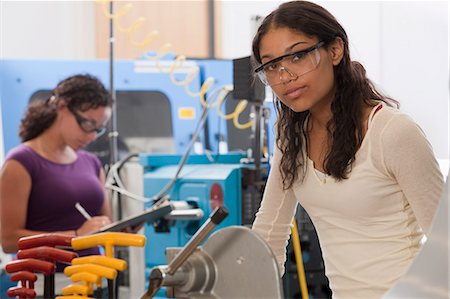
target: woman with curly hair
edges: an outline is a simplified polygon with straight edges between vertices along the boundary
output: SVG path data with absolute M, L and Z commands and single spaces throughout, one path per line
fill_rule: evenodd
M 21 237 L 51 232 L 61 233 L 76 236 L 90 233 L 111 222 L 111 211 L 109 203 L 105 197 L 104 184 L 105 176 L 99 160 L 93 155 L 81 149 L 105 132 L 107 123 L 111 115 L 112 98 L 99 80 L 89 75 L 74 75 L 60 82 L 52 92 L 52 96 L 47 101 L 36 101 L 30 104 L 21 122 L 19 133 L 22 143 L 8 153 L 0 174 L 1 232 L 1 244 L 4 251 L 10 253 L 18 250 L 17 241 Z M 80 203 L 93 218 L 86 220 L 75 207 L 75 203 Z
M 323 254 L 325 269 L 334 298 L 380 298 L 408 268 L 419 250 L 422 238 L 429 231 L 443 188 L 443 178 L 431 146 L 422 131 L 412 119 L 398 110 L 397 102 L 380 93 L 367 77 L 363 65 L 350 59 L 348 36 L 344 29 L 328 11 L 319 5 L 305 1 L 295 1 L 282 4 L 264 19 L 253 40 L 253 58 L 256 65 L 255 72 L 263 83 L 272 88 L 278 113 L 276 142 L 271 170 L 260 209 L 252 226 L 271 246 L 278 260 L 280 271 L 284 273 L 285 251 L 297 205 L 301 204 L 309 215 L 316 229 Z

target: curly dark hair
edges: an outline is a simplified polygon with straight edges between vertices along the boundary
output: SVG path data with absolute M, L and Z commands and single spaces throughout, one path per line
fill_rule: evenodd
M 382 94 L 367 77 L 364 67 L 359 63 L 350 59 L 349 44 L 346 32 L 333 15 L 319 5 L 305 1 L 293 1 L 282 4 L 264 19 L 255 36 L 252 43 L 253 59 L 255 63 L 262 64 L 259 49 L 261 40 L 270 29 L 277 28 L 287 28 L 311 37 L 316 37 L 320 40 L 328 42 L 325 47 L 337 38 L 341 38 L 344 45 L 344 56 L 338 65 L 334 67 L 336 90 L 333 101 L 331 105 L 332 117 L 327 126 L 330 138 L 330 148 L 325 158 L 324 167 L 325 172 L 338 180 L 346 179 L 352 167 L 356 152 L 360 148 L 363 137 L 363 126 L 362 122 L 364 105 L 374 106 L 377 102 L 382 101 L 391 106 L 398 106 L 398 102 Z M 284 189 L 289 189 L 298 178 L 303 180 L 306 170 L 305 155 L 299 153 L 305 148 L 308 141 L 304 126 L 310 111 L 295 112 L 280 101 L 275 95 L 275 106 L 278 114 L 276 143 L 282 154 L 280 166 Z
M 54 122 L 57 115 L 56 106 L 56 102 L 61 100 L 65 102 L 69 110 L 74 111 L 78 110 L 83 111 L 100 107 L 111 107 L 113 103 L 112 97 L 101 82 L 96 77 L 86 74 L 79 74 L 67 78 L 58 83 L 56 87 L 52 90 L 52 96 L 45 101 L 39 100 L 32 102 L 28 107 L 21 122 L 19 130 L 19 135 L 23 143 L 37 137 L 51 126 Z

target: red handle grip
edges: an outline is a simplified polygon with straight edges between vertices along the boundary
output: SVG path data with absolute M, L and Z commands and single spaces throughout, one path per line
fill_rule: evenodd
M 51 261 L 56 261 L 69 264 L 73 261 L 71 260 L 79 256 L 74 252 L 68 251 L 61 249 L 51 247 L 47 246 L 42 246 L 21 250 L 18 251 L 17 256 L 20 259 L 32 258 L 39 259 L 43 259 Z
M 29 271 L 18 271 L 20 272 L 13 273 L 10 277 L 11 281 L 15 282 L 22 281 L 27 280 L 25 281 L 35 282 L 37 279 L 37 275 Z
M 25 288 L 21 287 L 11 287 L 13 288 L 9 288 L 7 292 L 8 297 L 16 297 L 18 296 L 20 298 L 30 298 L 32 299 L 36 297 L 36 292 L 32 289 Z
M 5 268 L 7 273 L 13 273 L 21 271 L 40 272 L 45 275 L 49 275 L 54 273 L 57 267 L 51 262 L 34 259 L 28 258 L 30 259 L 24 259 L 12 261 L 7 264 Z
M 71 241 L 74 236 L 59 234 L 51 233 L 46 234 L 42 234 L 24 237 L 19 239 L 18 244 L 19 249 L 26 249 L 43 246 L 48 246 L 53 247 L 60 246 L 71 247 Z

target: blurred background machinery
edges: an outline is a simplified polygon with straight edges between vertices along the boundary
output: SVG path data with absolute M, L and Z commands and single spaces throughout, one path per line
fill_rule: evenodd
M 165 248 L 170 247 L 183 247 L 215 207 L 224 204 L 231 213 L 217 229 L 233 225 L 251 226 L 262 197 L 265 180 L 270 169 L 269 159 L 274 139 L 274 125 L 276 114 L 272 103 L 266 100 L 264 86 L 254 85 L 250 72 L 249 57 L 235 60 L 186 60 L 180 66 L 171 69 L 174 57 L 169 55 L 167 61 L 129 60 L 118 60 L 114 62 L 115 71 L 114 84 L 116 91 L 118 146 L 119 160 L 125 160 L 118 170 L 122 186 L 139 197 L 115 196 L 113 203 L 115 220 L 141 212 L 154 203 L 155 198 L 169 200 L 177 204 L 177 211 L 156 223 L 146 224 L 142 232 L 148 239 L 144 254 L 132 249 L 122 252 L 120 257 L 129 260 L 131 269 L 120 274 L 118 285 L 130 286 L 131 297 L 139 297 L 147 287 L 146 280 L 152 267 L 166 263 Z M 97 60 L 88 61 L 4 60 L 0 72 L 2 89 L 0 93 L 3 123 L 5 153 L 19 143 L 18 126 L 29 101 L 48 98 L 51 90 L 61 79 L 76 73 L 89 73 L 97 77 L 108 86 L 108 62 Z M 330 294 L 324 273 L 319 244 L 313 227 L 305 212 L 299 209 L 297 220 L 308 287 L 313 298 L 329 298 Z M 285 298 L 301 298 L 294 256 L 290 245 L 288 249 L 288 260 L 283 281 Z M 106 171 L 111 170 L 110 160 L 110 134 L 106 134 L 88 146 L 88 150 L 97 155 L 104 164 Z M 163 288 L 157 295 L 162 298 L 166 296 Z M 161 73 L 161 66 L 172 71 Z M 247 99 L 247 105 L 242 105 L 242 99 Z

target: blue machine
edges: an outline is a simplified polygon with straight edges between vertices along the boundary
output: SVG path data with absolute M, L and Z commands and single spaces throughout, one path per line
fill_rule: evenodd
M 148 279 L 151 269 L 155 266 L 166 264 L 165 249 L 169 247 L 183 247 L 208 217 L 216 205 L 225 205 L 229 211 L 229 215 L 216 229 L 232 225 L 250 225 L 259 206 L 262 192 L 262 185 L 255 185 L 252 179 L 255 173 L 254 164 L 241 164 L 241 159 L 246 158 L 241 154 L 228 154 L 215 157 L 213 162 L 209 157 L 202 155 L 190 156 L 170 192 L 169 196 L 171 201 L 185 201 L 194 208 L 199 208 L 205 212 L 202 219 L 196 221 L 176 220 L 172 222 L 165 222 L 154 225 L 146 224 L 145 233 L 149 241 L 146 246 L 145 253 L 146 277 Z M 156 195 L 175 175 L 181 157 L 176 155 L 169 156 L 157 155 L 149 155 L 141 154 L 140 162 L 144 168 L 144 196 L 149 197 Z M 165 289 L 161 289 L 157 294 L 157 298 L 165 298 Z M 268 173 L 265 167 L 263 177 Z

